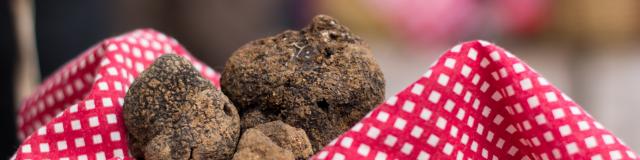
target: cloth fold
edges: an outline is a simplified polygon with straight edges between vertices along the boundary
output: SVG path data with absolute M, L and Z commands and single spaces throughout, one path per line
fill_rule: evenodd
M 18 116 L 19 138 L 24 140 L 16 152 L 15 159 L 103 159 L 112 158 L 129 159 L 125 128 L 122 118 L 122 106 L 126 92 L 135 78 L 158 57 L 163 54 L 172 53 L 182 56 L 190 60 L 203 77 L 209 79 L 215 86 L 219 87 L 219 74 L 193 57 L 174 39 L 151 29 L 141 29 L 112 38 L 107 39 L 89 49 L 65 65 L 44 81 L 34 94 L 27 99 L 20 108 Z
M 376 108 L 348 131 L 337 138 L 316 154 L 312 159 L 330 159 L 334 160 L 349 159 L 417 159 L 421 160 L 432 159 L 609 159 L 636 159 L 637 155 L 619 139 L 597 122 L 577 104 L 519 59 L 509 52 L 487 41 L 480 40 L 463 43 L 455 46 L 442 55 L 423 76 Z
M 527 65 L 508 52 L 486 41 L 471 41 L 457 45 L 448 51 L 418 80 L 374 109 L 351 129 L 337 138 L 316 154 L 312 159 L 521 159 L 637 159 L 636 154 L 619 139 L 597 122 L 566 95 L 552 85 Z M 13 159 L 131 159 L 126 142 L 127 136 L 121 113 L 125 94 L 133 80 L 161 54 L 174 53 L 185 57 L 193 63 L 203 76 L 219 87 L 219 74 L 193 57 L 174 39 L 151 29 L 140 29 L 112 38 L 107 39 L 86 51 L 65 65 L 46 80 L 20 107 L 18 117 L 18 137 L 23 140 Z

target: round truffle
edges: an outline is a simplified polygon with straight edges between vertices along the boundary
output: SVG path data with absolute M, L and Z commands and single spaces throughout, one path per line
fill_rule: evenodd
M 133 82 L 126 96 L 123 111 L 125 125 L 127 129 L 131 153 L 137 158 L 150 160 L 159 159 L 232 159 L 240 133 L 239 116 L 235 107 L 222 92 L 216 89 L 209 80 L 202 77 L 189 61 L 175 54 L 168 54 L 160 57 Z
M 383 101 L 385 84 L 383 75 L 370 50 L 365 42 L 331 17 L 321 15 L 314 18 L 310 25 L 298 31 L 286 31 L 277 35 L 253 41 L 236 50 L 226 64 L 221 79 L 222 90 L 239 109 L 242 120 L 242 129 L 251 128 L 256 125 L 276 120 L 280 120 L 295 127 L 304 129 L 309 137 L 315 151 L 319 150 L 323 146 L 345 131 L 378 104 Z

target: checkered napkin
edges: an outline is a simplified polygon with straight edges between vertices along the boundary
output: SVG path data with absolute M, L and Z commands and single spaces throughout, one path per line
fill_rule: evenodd
M 68 160 L 105 159 L 118 158 L 129 159 L 125 128 L 121 112 L 125 94 L 133 80 L 159 56 L 166 53 L 174 53 L 187 58 L 204 77 L 212 81 L 215 86 L 219 86 L 219 74 L 194 58 L 174 39 L 150 29 L 141 29 L 113 38 L 105 40 L 86 51 L 65 65 L 46 80 L 33 95 L 28 98 L 19 109 L 18 122 L 19 138 L 24 140 L 17 151 L 15 157 L 17 159 L 53 159 Z
M 371 112 L 351 129 L 332 142 L 311 159 L 531 159 L 636 159 L 635 154 L 617 138 L 595 121 L 574 102 L 514 56 L 500 48 L 484 41 L 473 41 L 456 46 L 442 56 L 420 79 L 403 91 L 392 97 Z M 200 72 L 218 86 L 219 74 L 195 59 L 174 39 L 150 29 L 142 29 L 103 41 L 67 64 L 44 82 L 33 95 L 24 102 L 19 111 L 18 122 L 20 139 L 24 139 L 13 159 L 130 159 L 121 113 L 125 92 L 138 74 L 163 53 L 175 53 L 189 59 Z
M 433 159 L 564 159 L 636 159 L 636 154 L 619 139 L 597 122 L 577 104 L 515 56 L 501 48 L 485 41 L 472 41 L 455 46 L 440 57 L 422 77 L 372 111 L 348 131 L 340 136 L 311 159 L 329 159 L 333 160 L 352 159 L 416 159 L 420 160 Z

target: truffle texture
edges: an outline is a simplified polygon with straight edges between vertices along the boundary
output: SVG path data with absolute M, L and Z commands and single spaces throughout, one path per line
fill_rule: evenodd
M 309 137 L 314 150 L 316 151 L 353 125 L 375 106 L 383 101 L 384 95 L 384 80 L 383 75 L 370 50 L 363 40 L 351 32 L 331 17 L 321 15 L 314 18 L 310 25 L 298 31 L 286 31 L 274 36 L 250 42 L 235 51 L 226 64 L 221 79 L 222 90 L 239 109 L 242 120 L 242 129 L 251 128 L 259 124 L 276 120 L 280 120 L 295 127 L 304 129 Z
M 123 111 L 125 125 L 127 129 L 131 153 L 137 158 L 150 160 L 159 159 L 229 159 L 233 156 L 240 133 L 239 116 L 235 107 L 222 92 L 216 89 L 209 80 L 202 77 L 189 61 L 175 54 L 168 54 L 160 57 L 133 82 L 126 96 Z
M 290 151 L 282 148 L 275 143 L 267 136 L 257 129 L 252 128 L 245 131 L 242 136 L 238 145 L 238 149 L 233 158 L 235 160 L 295 160 L 293 153 Z
M 294 154 L 297 159 L 306 159 L 310 157 L 313 153 L 311 144 L 304 130 L 297 128 L 291 126 L 286 124 L 281 121 L 274 121 L 268 123 L 257 125 L 255 128 L 271 139 L 271 140 L 279 146 L 285 149 L 290 151 Z

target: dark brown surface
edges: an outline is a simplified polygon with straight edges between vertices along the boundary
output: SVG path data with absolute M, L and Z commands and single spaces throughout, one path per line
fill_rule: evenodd
M 259 130 L 254 128 L 252 128 L 245 131 L 242 136 L 238 145 L 238 149 L 233 158 L 233 160 L 294 160 L 294 154 L 290 151 L 279 146 L 274 142 L 266 135 Z
M 212 85 L 210 81 L 203 78 L 187 60 L 174 54 L 168 54 L 160 57 L 134 81 L 125 98 L 123 113 L 128 135 L 131 152 L 136 158 L 153 159 L 232 159 L 240 133 L 239 117 L 236 109 L 224 95 Z
M 242 129 L 251 128 L 256 125 L 276 120 L 280 120 L 295 127 L 304 129 L 309 137 L 315 152 L 323 146 L 346 130 L 361 118 L 371 109 L 382 102 L 384 94 L 384 81 L 383 76 L 368 47 L 361 39 L 331 17 L 321 15 L 314 18 L 312 24 L 299 31 L 286 31 L 280 34 L 251 42 L 238 49 L 227 62 L 221 80 L 222 90 L 239 109 L 242 120 Z
M 309 140 L 304 130 L 290 126 L 278 120 L 279 121 L 275 121 L 255 126 L 254 128 L 260 131 L 265 135 L 271 139 L 276 144 L 284 149 L 291 151 L 297 159 L 306 159 L 313 155 L 313 150 Z

